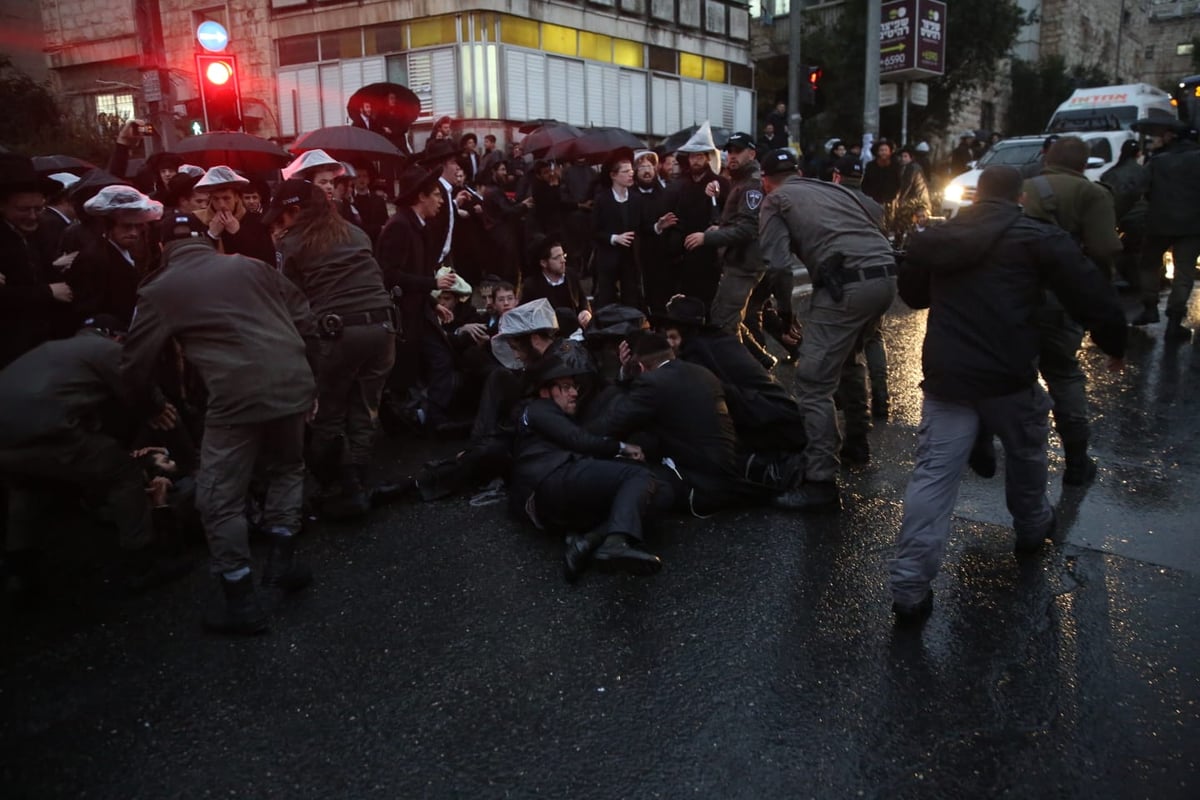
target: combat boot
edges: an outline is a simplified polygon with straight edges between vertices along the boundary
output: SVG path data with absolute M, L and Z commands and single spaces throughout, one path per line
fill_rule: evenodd
M 776 507 L 788 510 L 823 513 L 828 512 L 836 512 L 841 510 L 840 492 L 836 481 L 806 481 L 797 488 L 776 497 L 773 502 Z
M 278 588 L 288 592 L 297 591 L 307 586 L 312 580 L 312 570 L 306 565 L 295 562 L 295 535 L 284 536 L 275 534 L 270 536 L 271 543 L 263 573 L 262 583 L 263 587 Z
M 1185 342 L 1191 339 L 1192 331 L 1182 324 L 1183 319 L 1183 315 L 1169 312 L 1167 316 L 1167 323 L 1164 334 L 1165 341 L 1170 342 Z
M 864 434 L 846 436 L 840 451 L 840 458 L 842 463 L 850 467 L 866 466 L 870 461 L 870 447 L 868 437 Z
M 337 520 L 357 519 L 366 515 L 370 508 L 370 500 L 364 489 L 355 465 L 342 465 L 340 481 L 336 486 L 331 487 L 321 496 L 321 516 L 326 519 Z
M 252 573 L 248 573 L 236 580 L 230 580 L 222 576 L 219 580 L 223 596 L 223 602 L 219 607 L 215 607 L 205 616 L 204 627 L 210 631 L 223 634 L 252 635 L 266 632 L 269 627 L 269 620 L 256 592 Z
M 1064 442 L 1065 464 L 1062 480 L 1065 486 L 1084 486 L 1095 478 L 1097 471 L 1096 461 L 1088 456 L 1088 441 L 1085 439 L 1080 441 L 1070 442 Z
M 1156 323 L 1160 321 L 1160 317 L 1157 305 L 1146 305 L 1141 313 L 1130 322 L 1135 326 L 1142 326 Z

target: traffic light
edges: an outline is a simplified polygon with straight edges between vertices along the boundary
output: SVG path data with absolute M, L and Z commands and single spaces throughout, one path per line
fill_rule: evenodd
M 820 98 L 819 86 L 823 71 L 820 66 L 812 65 L 803 68 L 800 77 L 800 101 L 803 106 L 815 106 Z
M 196 54 L 196 61 L 205 127 L 205 131 L 238 131 L 242 126 L 240 95 L 236 57 L 231 55 L 210 55 Z

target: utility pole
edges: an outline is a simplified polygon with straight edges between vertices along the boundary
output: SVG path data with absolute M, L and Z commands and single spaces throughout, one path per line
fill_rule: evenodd
M 863 121 L 863 158 L 870 158 L 870 150 L 879 131 L 880 119 L 879 109 L 880 69 L 880 42 L 881 0 L 867 0 L 866 51 Z
M 789 46 L 788 69 L 788 99 L 789 141 L 795 143 L 799 150 L 801 138 L 801 53 L 802 15 L 801 0 L 791 0 L 789 10 Z
M 170 148 L 174 143 L 175 137 L 173 107 L 174 103 L 170 75 L 166 67 L 166 59 L 159 0 L 136 0 L 134 9 L 136 27 L 143 50 L 140 66 L 143 98 L 148 108 L 148 118 L 158 132 L 147 140 L 148 153 Z

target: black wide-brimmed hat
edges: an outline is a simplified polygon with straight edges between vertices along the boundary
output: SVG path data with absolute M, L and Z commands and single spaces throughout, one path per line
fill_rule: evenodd
M 57 181 L 38 174 L 30 158 L 14 153 L 0 153 L 0 193 L 33 192 L 49 195 L 57 194 L 63 190 L 63 185 Z
M 704 301 L 698 298 L 686 296 L 677 296 L 668 301 L 664 312 L 652 315 L 651 321 L 657 327 L 668 327 L 672 324 L 690 326 L 699 328 L 707 325 L 706 307 Z
M 398 177 L 398 187 L 395 201 L 399 205 L 412 205 L 421 191 L 427 191 L 436 184 L 438 176 L 442 173 L 440 168 L 430 169 L 418 164 L 411 164 L 404 169 Z

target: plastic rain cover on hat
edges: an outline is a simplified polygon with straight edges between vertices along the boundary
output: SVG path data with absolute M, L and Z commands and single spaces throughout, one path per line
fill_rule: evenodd
M 234 188 L 248 185 L 251 181 L 239 175 L 230 166 L 220 165 L 209 169 L 194 187 L 196 191 L 212 191 L 219 188 Z
M 524 363 L 511 344 L 511 339 L 541 330 L 558 330 L 557 316 L 551 303 L 543 297 L 516 307 L 504 314 L 500 319 L 499 332 L 492 340 L 492 353 L 502 365 L 510 369 L 523 369 Z
M 334 171 L 338 175 L 342 175 L 344 168 L 341 163 L 331 157 L 324 151 L 320 149 L 314 149 L 303 153 L 287 166 L 282 169 L 282 176 L 285 180 L 295 177 L 308 178 L 310 172 L 321 169 Z
M 676 154 L 709 153 L 709 166 L 714 174 L 719 174 L 721 170 L 721 162 L 720 153 L 713 140 L 710 122 L 706 120 L 680 149 L 676 150 Z
M 449 291 L 456 295 L 468 298 L 473 294 L 473 287 L 459 275 L 455 273 L 455 284 L 448 290 L 435 289 L 431 291 L 431 295 L 434 299 L 438 298 L 442 291 Z M 435 278 L 439 278 L 453 273 L 452 267 L 440 267 L 435 274 Z
M 122 212 L 128 212 L 134 215 L 136 222 L 144 222 L 155 221 L 161 218 L 163 211 L 163 204 L 151 199 L 132 187 L 120 185 L 105 186 L 93 197 L 84 203 L 84 211 L 96 216 L 108 216 Z

